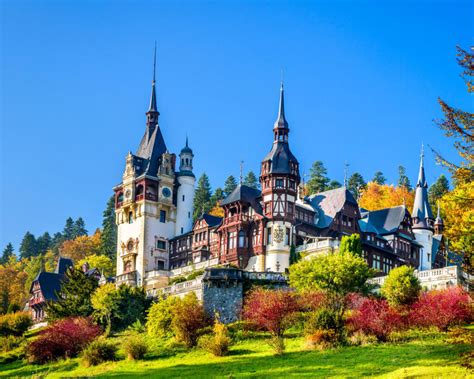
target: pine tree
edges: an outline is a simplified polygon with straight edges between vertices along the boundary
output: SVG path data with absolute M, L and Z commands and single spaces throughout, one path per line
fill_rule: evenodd
M 331 180 L 328 185 L 327 187 L 327 191 L 328 190 L 336 189 L 342 187 L 342 184 L 336 180 Z
M 103 213 L 102 229 L 101 238 L 101 245 L 100 249 L 102 254 L 112 259 L 112 261 L 115 261 L 116 252 L 117 248 L 117 226 L 115 220 L 115 201 L 114 196 L 111 196 L 107 203 L 106 208 Z
M 211 197 L 211 188 L 208 177 L 204 172 L 199 179 L 197 187 L 195 193 L 194 202 L 194 206 L 193 219 L 196 220 L 203 212 L 205 213 L 209 212 L 212 207 L 212 205 L 210 201 Z
M 70 240 L 74 239 L 74 220 L 70 217 L 68 217 L 66 221 L 66 223 L 64 229 L 62 233 L 62 242 L 66 240 Z
M 58 232 L 54 234 L 51 243 L 51 249 L 55 255 L 59 255 L 59 249 L 64 239 L 63 235 L 59 232 Z
M 441 174 L 435 183 L 432 184 L 429 188 L 428 193 L 429 197 L 429 201 L 432 207 L 435 207 L 437 202 L 444 194 L 448 193 L 450 189 L 449 182 L 445 175 Z
M 310 178 L 306 186 L 307 191 L 308 195 L 310 195 L 327 190 L 330 179 L 326 176 L 328 172 L 321 161 L 317 161 L 313 163 L 313 164 L 310 170 Z
M 224 186 L 224 193 L 225 197 L 229 196 L 232 191 L 237 187 L 237 183 L 235 178 L 231 175 L 226 179 Z
M 29 258 L 38 254 L 37 246 L 37 242 L 34 235 L 29 232 L 27 232 L 23 238 L 22 242 L 21 242 L 19 251 L 20 253 L 20 257 L 23 258 Z
M 45 252 L 51 248 L 52 240 L 50 234 L 47 232 L 46 231 L 43 235 L 37 238 L 37 245 L 38 253 L 40 254 L 44 254 Z
M 374 182 L 380 185 L 384 185 L 386 183 L 386 179 L 381 171 L 377 171 L 374 175 L 372 182 Z
M 399 173 L 398 186 L 400 187 L 404 187 L 408 190 L 410 190 L 412 189 L 411 184 L 408 177 L 406 175 L 406 169 L 402 166 L 400 164 L 399 169 Z
M 259 183 L 257 178 L 254 172 L 250 170 L 244 179 L 243 184 L 247 186 L 255 189 L 259 189 Z
M 348 182 L 348 190 L 353 194 L 356 199 L 358 199 L 363 189 L 366 188 L 366 184 L 361 174 L 357 173 L 352 174 L 349 179 Z
M 62 282 L 57 301 L 48 303 L 47 313 L 49 321 L 67 317 L 76 316 L 89 316 L 92 314 L 93 310 L 91 302 L 91 295 L 99 285 L 95 278 L 88 276 L 80 269 L 69 268 Z
M 218 205 L 219 202 L 224 199 L 224 191 L 221 189 L 223 188 L 218 187 L 214 192 L 211 197 L 210 201 L 212 206 L 214 207 L 214 206 Z
M 74 222 L 73 231 L 73 239 L 78 237 L 87 235 L 88 233 L 85 227 L 85 223 L 81 216 Z
M 10 243 L 9 242 L 3 251 L 2 257 L 0 259 L 0 264 L 7 264 L 10 259 L 10 257 L 14 256 L 14 249 L 12 244 Z

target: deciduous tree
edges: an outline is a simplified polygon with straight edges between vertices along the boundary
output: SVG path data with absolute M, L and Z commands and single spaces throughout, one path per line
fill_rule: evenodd
M 75 263 L 89 256 L 94 255 L 99 255 L 100 251 L 101 243 L 100 236 L 101 234 L 99 229 L 91 236 L 80 236 L 72 240 L 67 240 L 63 242 L 60 248 L 60 252 L 62 256 L 71 258 Z
M 115 275 L 115 265 L 113 261 L 107 256 L 103 255 L 98 255 L 94 254 L 84 258 L 80 260 L 76 263 L 76 266 L 79 270 L 83 264 L 87 263 L 90 268 L 96 268 L 107 277 Z
M 403 266 L 394 268 L 390 271 L 381 289 L 381 293 L 387 300 L 390 305 L 395 307 L 410 304 L 417 300 L 418 297 L 421 290 L 420 280 L 415 276 L 413 267 Z
M 413 206 L 414 198 L 414 191 L 408 191 L 406 187 L 396 187 L 392 185 L 380 185 L 374 182 L 369 182 L 366 189 L 362 194 L 359 200 L 359 205 L 360 207 L 371 211 L 391 207 L 399 206 L 405 204 L 408 209 L 411 210 Z
M 343 236 L 341 240 L 340 248 L 340 252 L 346 253 L 347 252 L 355 254 L 359 256 L 362 256 L 362 248 L 361 239 L 359 234 L 353 234 L 350 236 Z

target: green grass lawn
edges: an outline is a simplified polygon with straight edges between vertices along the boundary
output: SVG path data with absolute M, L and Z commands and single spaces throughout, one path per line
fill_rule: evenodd
M 474 378 L 474 374 L 459 365 L 460 353 L 469 351 L 472 347 L 465 345 L 454 345 L 443 342 L 444 336 L 440 334 L 415 341 L 398 344 L 387 343 L 322 351 L 305 351 L 303 338 L 295 337 L 286 339 L 287 349 L 285 355 L 275 357 L 263 337 L 250 340 L 244 340 L 233 345 L 229 356 L 218 358 L 198 349 L 190 350 L 165 348 L 155 341 L 149 341 L 153 347 L 145 360 L 134 362 L 124 360 L 106 363 L 92 368 L 84 368 L 78 359 L 67 360 L 45 365 L 29 365 L 20 360 L 7 363 L 0 363 L 0 377 L 46 377 L 50 378 L 69 377 L 93 377 L 135 378 L 139 376 L 161 378 L 180 378 L 184 377 L 201 378 L 274 378 L 293 377 L 299 378 L 332 377 L 365 377 L 370 376 L 382 378 L 422 377 L 433 378 L 443 377 L 456 378 Z M 120 345 L 121 338 L 115 338 L 116 344 Z

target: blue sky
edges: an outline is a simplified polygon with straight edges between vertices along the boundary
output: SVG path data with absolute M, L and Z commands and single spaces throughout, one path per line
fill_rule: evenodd
M 331 178 L 343 181 L 345 160 L 351 172 L 358 171 L 367 179 L 380 169 L 391 182 L 396 181 L 398 164 L 404 165 L 412 182 L 416 180 L 421 142 L 434 146 L 450 159 L 458 159 L 451 144 L 431 122 L 441 116 L 437 100 L 439 95 L 451 104 L 468 109 L 472 106 L 455 61 L 455 45 L 472 46 L 473 26 L 473 5 L 466 1 L 390 1 L 239 2 L 65 1 L 5 1 L 1 4 L 1 147 L 0 248 L 11 240 L 16 248 L 27 230 L 37 235 L 61 230 L 67 217 L 83 217 L 90 232 L 100 225 L 103 209 L 113 186 L 121 180 L 126 153 L 136 149 L 144 131 L 152 71 L 153 44 L 157 41 L 157 92 L 161 128 L 169 149 L 179 153 L 187 133 L 195 155 L 195 173 L 208 173 L 213 187 L 221 186 L 228 174 L 239 175 L 239 161 L 244 160 L 244 169 L 258 172 L 260 161 L 271 147 L 273 123 L 277 115 L 279 82 L 282 68 L 284 72 L 287 117 L 290 127 L 290 145 L 306 173 L 314 160 L 323 160 Z M 427 179 L 431 183 L 445 170 L 435 165 L 433 154 L 426 152 Z

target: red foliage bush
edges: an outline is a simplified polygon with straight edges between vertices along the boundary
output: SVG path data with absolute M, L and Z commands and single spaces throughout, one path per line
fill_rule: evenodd
M 345 302 L 348 309 L 356 309 L 360 308 L 360 307 L 367 298 L 367 297 L 359 293 L 349 293 L 345 298 Z
M 99 326 L 95 325 L 90 318 L 76 317 L 78 318 L 69 318 L 60 320 L 47 327 L 44 331 L 42 331 L 37 339 L 32 341 L 27 347 L 27 354 L 31 362 L 41 364 L 61 358 L 65 358 L 77 356 L 88 344 L 101 334 L 101 330 Z
M 319 309 L 325 305 L 327 301 L 327 297 L 325 293 L 321 291 L 312 291 L 308 292 L 305 292 L 298 295 L 299 308 L 303 311 L 315 311 Z
M 468 294 L 459 287 L 452 287 L 444 290 L 436 290 L 424 293 L 420 297 L 412 306 L 409 318 L 410 325 L 418 327 L 427 327 L 434 326 L 441 330 L 445 331 L 451 326 L 468 322 L 473 319 L 473 314 L 471 300 Z
M 288 326 L 291 317 L 295 312 L 299 310 L 299 306 L 296 295 L 292 292 L 280 290 L 273 290 L 257 289 L 249 295 L 244 306 L 243 315 L 244 319 L 264 330 L 268 331 L 275 336 L 282 336 L 284 331 Z
M 361 331 L 368 335 L 375 335 L 380 341 L 385 341 L 391 332 L 403 329 L 405 325 L 403 317 L 384 300 L 379 300 L 371 298 L 365 298 L 362 302 L 354 311 L 347 321 L 350 328 L 354 331 Z

